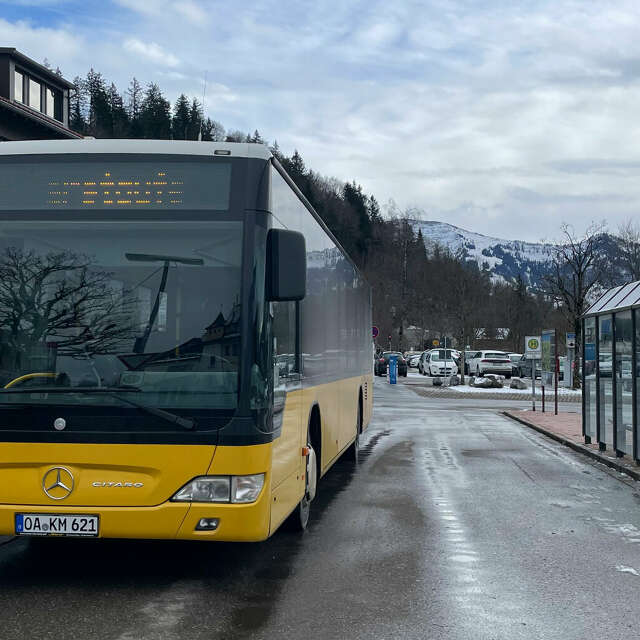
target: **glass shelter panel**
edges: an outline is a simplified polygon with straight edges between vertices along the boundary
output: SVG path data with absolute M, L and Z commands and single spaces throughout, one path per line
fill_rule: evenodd
M 594 442 L 597 435 L 597 405 L 596 354 L 596 320 L 593 316 L 585 320 L 584 353 L 584 375 L 585 413 L 584 417 L 585 425 L 585 435 L 590 437 Z
M 631 310 L 615 314 L 615 321 L 616 336 L 615 343 L 616 407 L 616 449 L 627 454 L 632 454 L 633 440 L 633 392 L 632 359 L 633 339 Z
M 634 309 L 635 317 L 635 372 L 636 398 L 636 416 L 640 416 L 640 309 Z M 636 449 L 635 456 L 636 460 L 640 459 L 640 438 L 636 438 Z M 638 429 L 637 424 L 635 429 Z
M 599 363 L 600 385 L 599 391 L 600 397 L 600 442 L 613 446 L 613 404 L 612 387 L 613 338 L 612 315 L 607 315 L 598 317 L 599 325 Z

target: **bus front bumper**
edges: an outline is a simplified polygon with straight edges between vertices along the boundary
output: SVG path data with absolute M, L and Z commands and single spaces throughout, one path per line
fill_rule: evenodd
M 98 538 L 165 539 L 235 541 L 260 541 L 269 537 L 269 492 L 264 490 L 254 504 L 186 503 L 166 502 L 158 506 L 146 507 L 90 507 L 26 505 L 0 505 L 0 535 L 16 535 L 16 514 L 90 515 L 99 516 Z M 212 530 L 196 530 L 202 519 L 217 520 L 217 527 Z

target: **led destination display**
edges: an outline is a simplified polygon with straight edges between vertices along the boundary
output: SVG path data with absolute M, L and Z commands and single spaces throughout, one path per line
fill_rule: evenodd
M 231 164 L 224 162 L 171 162 L 159 164 L 151 163 L 116 162 L 112 163 L 91 161 L 84 163 L 27 163 L 0 165 L 0 210 L 22 210 L 63 209 L 81 210 L 104 209 L 189 209 L 228 210 L 231 173 Z

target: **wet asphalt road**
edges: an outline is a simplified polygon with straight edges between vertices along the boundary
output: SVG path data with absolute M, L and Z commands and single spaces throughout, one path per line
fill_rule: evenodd
M 15 540 L 0 546 L 0 638 L 105 639 L 330 638 L 334 639 L 459 638 L 508 638 L 617 639 L 636 636 L 640 610 L 640 495 L 637 489 L 561 446 L 473 402 L 457 404 L 454 411 L 445 403 L 421 398 L 409 388 L 376 380 L 376 415 L 366 437 L 359 468 L 340 462 L 321 482 L 310 529 L 303 537 L 281 531 L 264 543 L 251 545 L 112 541 L 39 541 Z

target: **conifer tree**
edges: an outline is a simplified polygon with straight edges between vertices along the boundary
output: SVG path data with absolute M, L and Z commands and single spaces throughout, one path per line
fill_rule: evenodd
M 127 111 L 129 119 L 129 136 L 132 138 L 143 138 L 142 124 L 140 119 L 143 99 L 143 90 L 138 80 L 134 77 L 130 83 L 126 92 L 127 98 Z
M 118 92 L 114 83 L 111 83 L 108 93 L 108 100 L 111 111 L 113 137 L 118 138 L 123 138 L 128 136 L 129 132 L 129 119 L 124 104 L 123 99 Z
M 88 134 L 97 138 L 108 138 L 113 137 L 113 126 L 111 109 L 108 94 L 103 76 L 98 72 L 91 68 L 87 75 L 85 84 L 89 102 Z
M 156 83 L 150 83 L 147 88 L 141 105 L 140 120 L 144 138 L 159 139 L 169 139 L 171 134 L 171 123 L 170 104 L 164 97 L 159 87 Z
M 177 100 L 174 107 L 172 122 L 172 138 L 178 140 L 184 140 L 188 139 L 190 124 L 189 102 L 187 98 L 184 94 L 181 94 Z
M 202 141 L 223 141 L 225 138 L 225 131 L 223 126 L 219 122 L 215 121 L 208 117 L 202 124 Z
M 188 139 L 193 140 L 198 140 L 201 134 L 201 128 L 203 117 L 202 108 L 198 100 L 194 96 L 189 112 L 189 116 Z
M 85 115 L 87 104 L 87 97 L 85 83 L 81 77 L 77 76 L 74 79 L 74 85 L 73 89 L 70 93 L 70 104 L 69 125 L 71 129 L 81 134 L 86 134 L 87 126 Z
M 302 158 L 297 149 L 296 149 L 288 164 L 288 168 L 292 178 L 293 178 L 295 181 L 296 177 L 302 177 L 306 175 L 307 170 L 304 162 Z

